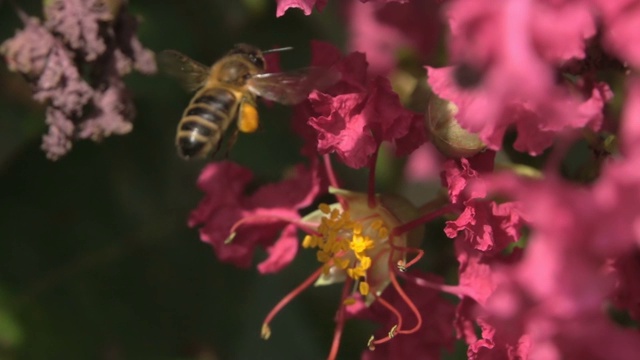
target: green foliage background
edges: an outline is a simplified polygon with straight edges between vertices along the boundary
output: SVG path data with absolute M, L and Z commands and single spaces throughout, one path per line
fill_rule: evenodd
M 272 324 L 273 335 L 268 342 L 259 338 L 263 318 L 278 300 L 303 280 L 317 265 L 314 254 L 303 251 L 290 268 L 276 275 L 259 276 L 255 269 L 241 270 L 218 262 L 209 246 L 200 242 L 197 231 L 186 226 L 187 216 L 203 197 L 194 184 L 204 162 L 185 162 L 177 157 L 173 143 L 176 124 L 189 97 L 176 83 L 161 76 L 130 75 L 126 80 L 134 95 L 138 113 L 132 134 L 108 138 L 99 145 L 88 141 L 77 143 L 67 156 L 56 162 L 49 162 L 39 147 L 45 129 L 43 108 L 31 100 L 29 87 L 17 74 L 9 73 L 2 63 L 0 77 L 0 359 L 324 359 L 328 353 L 333 330 L 333 318 L 339 297 L 339 287 L 311 289 L 290 304 Z M 314 39 L 329 41 L 340 47 L 345 37 L 345 25 L 335 0 L 322 12 L 307 17 L 295 9 L 277 20 L 274 0 L 171 0 L 167 1 L 141 0 L 131 3 L 131 12 L 141 17 L 139 37 L 152 51 L 174 48 L 206 63 L 215 60 L 237 42 L 248 42 L 261 47 L 294 46 L 296 50 L 281 54 L 284 69 L 303 66 L 309 62 L 309 40 Z M 289 130 L 290 109 L 280 106 L 267 107 L 261 104 L 262 132 L 240 137 L 231 154 L 231 159 L 254 170 L 259 181 L 275 181 L 298 159 L 299 140 Z M 340 359 L 358 359 L 373 329 L 369 324 L 350 322 L 346 327 Z M 8 39 L 21 24 L 7 2 L 0 5 L 0 40 Z M 41 16 L 41 5 L 38 0 L 17 1 L 29 14 Z M 351 184 L 358 183 L 364 174 L 352 174 Z

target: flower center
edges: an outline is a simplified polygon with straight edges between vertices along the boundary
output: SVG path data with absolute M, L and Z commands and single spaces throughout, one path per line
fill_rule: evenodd
M 359 293 L 364 296 L 369 294 L 370 286 L 367 280 L 367 270 L 372 266 L 372 255 L 377 244 L 385 242 L 389 235 L 388 228 L 382 219 L 376 214 L 363 219 L 357 220 L 351 219 L 351 213 L 347 210 L 342 211 L 337 208 L 332 208 L 326 204 L 320 204 L 319 209 L 324 215 L 320 220 L 316 235 L 307 235 L 304 239 L 302 244 L 304 248 L 317 248 L 317 260 L 323 264 L 323 274 L 328 275 L 333 266 L 344 271 L 351 278 L 357 282 Z

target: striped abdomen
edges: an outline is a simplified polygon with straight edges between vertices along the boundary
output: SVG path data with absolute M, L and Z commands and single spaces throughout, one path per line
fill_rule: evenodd
M 192 157 L 205 156 L 213 150 L 217 150 L 223 134 L 228 127 L 236 112 L 238 101 L 236 97 L 230 90 L 223 88 L 205 88 L 198 91 L 184 112 L 183 116 L 178 125 L 176 140 L 176 144 L 180 156 L 187 159 Z

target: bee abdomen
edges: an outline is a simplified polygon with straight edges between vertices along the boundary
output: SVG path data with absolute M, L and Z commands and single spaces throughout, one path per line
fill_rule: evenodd
M 203 92 L 193 99 L 192 104 L 202 104 L 214 110 L 220 111 L 228 115 L 237 103 L 236 96 L 230 91 L 224 88 L 213 88 L 207 90 Z
M 227 89 L 221 88 L 208 89 L 196 95 L 189 106 L 185 111 L 183 117 L 178 126 L 178 131 L 176 139 L 176 145 L 181 156 L 185 158 L 204 156 L 219 144 L 223 133 L 229 125 L 232 111 L 237 103 L 235 95 Z
M 179 136 L 177 139 L 177 144 L 179 155 L 184 158 L 188 159 L 202 155 L 209 147 L 207 141 L 202 141 L 192 137 L 186 136 Z

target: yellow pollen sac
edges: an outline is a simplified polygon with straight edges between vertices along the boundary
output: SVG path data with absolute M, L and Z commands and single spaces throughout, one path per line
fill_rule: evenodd
M 348 297 L 343 300 L 343 305 L 352 305 L 356 303 L 356 300 L 352 297 Z
M 363 221 L 352 220 L 350 211 L 342 211 L 340 206 L 319 204 L 320 217 L 316 235 L 308 235 L 303 239 L 302 246 L 306 248 L 317 248 L 317 261 L 324 264 L 323 271 L 326 276 L 332 267 L 345 271 L 348 277 L 358 281 L 358 292 L 365 297 L 370 291 L 370 285 L 367 281 L 367 271 L 373 266 L 370 251 L 374 249 L 381 240 L 385 241 L 389 234 L 389 230 L 383 220 L 377 216 L 367 217 Z
M 370 257 L 362 257 L 360 260 L 360 267 L 365 270 L 369 269 L 371 267 L 372 263 L 372 261 Z
M 325 203 L 321 203 L 319 206 L 319 210 L 323 213 L 325 214 L 329 214 L 331 210 L 329 205 Z
M 384 223 L 381 219 L 377 219 L 373 221 L 370 226 L 371 229 L 376 230 L 380 229 L 383 225 Z
M 321 239 L 315 236 L 310 235 L 306 235 L 304 239 L 303 238 L 302 246 L 305 248 L 313 248 L 318 247 L 319 243 L 321 240 Z
M 368 283 L 363 281 L 364 282 L 360 282 L 359 287 L 359 291 L 362 296 L 367 296 L 369 293 L 370 288 Z

